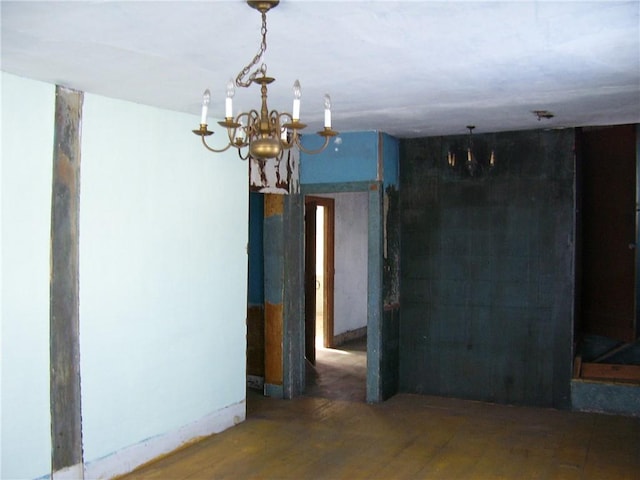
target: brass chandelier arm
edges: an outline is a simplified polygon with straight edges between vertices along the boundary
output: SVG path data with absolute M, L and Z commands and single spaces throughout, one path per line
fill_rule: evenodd
M 206 141 L 205 139 L 205 135 L 201 135 L 201 138 L 202 142 L 206 149 L 212 152 L 216 153 L 220 153 L 224 152 L 229 149 L 232 145 L 232 143 L 228 143 L 227 146 L 222 149 L 215 149 L 209 146 Z
M 237 148 L 238 153 L 239 157 L 242 161 L 246 161 L 250 156 L 248 149 L 246 153 L 243 157 L 242 153 L 241 148 Z
M 324 142 L 322 146 L 320 148 L 312 150 L 307 149 L 303 147 L 300 140 L 300 136 L 296 136 L 295 139 L 295 143 L 300 150 L 305 153 L 311 155 L 317 154 L 325 150 L 329 143 L 331 137 L 327 136 L 324 137 Z

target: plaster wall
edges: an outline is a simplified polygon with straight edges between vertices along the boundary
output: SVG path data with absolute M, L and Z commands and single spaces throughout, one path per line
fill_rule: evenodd
M 108 478 L 127 471 L 194 438 L 224 429 L 245 418 L 245 400 L 248 188 L 246 165 L 231 154 L 214 156 L 206 151 L 190 132 L 198 118 L 85 93 L 82 126 L 80 225 L 80 354 L 84 459 L 87 478 Z M 49 475 L 52 450 L 49 387 L 49 286 L 51 187 L 55 86 L 2 73 L 2 260 L 1 453 L 0 478 L 35 478 Z
M 332 140 L 330 145 L 321 153 L 314 155 L 301 154 L 300 163 L 300 183 L 304 185 L 324 183 L 331 183 L 335 184 L 366 181 L 374 181 L 378 179 L 379 172 L 378 157 L 378 133 L 373 131 L 355 132 L 344 133 Z M 317 148 L 320 137 L 313 135 L 303 136 L 303 145 L 310 149 Z
M 49 384 L 49 279 L 54 102 L 55 86 L 1 73 L 2 132 L 1 205 L 2 217 L 0 294 L 1 318 L 0 471 L 0 478 L 34 478 L 49 473 L 51 461 L 51 438 Z
M 335 241 L 334 314 L 334 336 L 367 326 L 367 276 L 368 266 L 367 262 L 368 240 L 368 192 L 351 192 L 328 195 L 335 199 Z
M 232 155 L 210 155 L 189 131 L 198 120 L 191 116 L 87 94 L 83 114 L 80 273 L 81 362 L 84 456 L 89 463 L 127 447 L 176 430 L 235 404 L 243 403 L 245 398 L 248 194 L 246 164 Z

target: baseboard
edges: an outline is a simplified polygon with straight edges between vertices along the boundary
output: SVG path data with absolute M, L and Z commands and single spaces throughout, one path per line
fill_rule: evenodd
M 247 375 L 247 387 L 253 389 L 259 390 L 263 390 L 264 384 L 264 377 L 262 376 L 251 375 Z
M 571 379 L 571 389 L 572 409 L 578 411 L 602 413 L 638 417 L 640 417 L 640 385 L 636 384 L 606 382 L 581 379 Z
M 336 347 L 341 345 L 349 341 L 357 339 L 363 337 L 367 335 L 367 327 L 365 326 L 360 328 L 341 333 L 333 337 L 333 346 Z
M 263 394 L 268 397 L 283 399 L 284 397 L 284 390 L 283 385 L 279 385 L 264 383 Z
M 125 448 L 110 455 L 85 464 L 84 479 L 89 480 L 109 479 L 132 471 L 140 466 L 177 449 L 202 437 L 221 432 L 245 420 L 246 416 L 246 404 L 244 399 L 243 401 L 227 406 L 200 419 L 168 433 L 147 439 L 140 443 Z

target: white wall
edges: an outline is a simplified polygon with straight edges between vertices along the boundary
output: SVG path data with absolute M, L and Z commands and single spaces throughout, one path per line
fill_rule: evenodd
M 368 238 L 368 192 L 353 192 L 328 195 L 335 199 L 335 266 L 334 289 L 334 335 L 358 329 L 367 325 L 367 288 L 368 270 L 367 266 Z
M 246 164 L 231 152 L 221 155 L 209 154 L 190 130 L 197 127 L 199 117 L 175 113 L 87 94 L 83 113 L 80 216 L 80 337 L 84 458 L 89 478 L 107 477 L 130 469 L 200 434 L 227 427 L 244 418 L 245 381 L 248 194 Z M 32 478 L 49 473 L 51 456 L 49 390 L 49 275 L 52 153 L 55 87 L 2 73 L 2 373 L 1 478 Z
M 2 83 L 1 174 L 1 327 L 0 423 L 1 453 L 0 478 L 7 479 L 32 478 L 47 474 L 50 470 L 51 448 L 49 382 L 49 281 L 51 196 L 54 110 L 55 104 L 55 86 L 2 73 L 0 77 Z
M 159 435 L 163 435 L 240 402 L 244 409 L 245 381 L 248 194 L 247 165 L 232 152 L 222 155 L 208 153 L 190 130 L 197 127 L 198 118 L 86 94 L 83 117 L 80 243 L 80 295 L 83 432 L 85 462 L 90 462 Z

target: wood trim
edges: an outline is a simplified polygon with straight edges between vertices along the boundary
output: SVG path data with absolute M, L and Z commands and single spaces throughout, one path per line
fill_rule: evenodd
M 324 252 L 325 256 L 324 269 L 324 276 L 325 280 L 323 297 L 324 301 L 323 309 L 325 326 L 323 344 L 329 348 L 333 347 L 334 327 L 334 318 L 335 252 L 335 201 L 332 197 L 321 204 L 324 208 L 324 225 L 325 229 L 324 238 Z
M 324 264 L 324 279 L 323 306 L 324 322 L 323 343 L 325 347 L 330 348 L 334 346 L 334 288 L 335 266 L 335 198 L 327 197 L 305 195 L 305 205 L 309 203 L 324 207 L 324 239 L 323 237 L 325 259 Z
M 589 363 L 583 362 L 581 370 L 581 378 L 586 379 L 605 380 L 625 382 L 636 383 L 640 383 L 640 365 L 605 364 L 601 363 Z
M 582 362 L 582 357 L 580 356 L 576 356 L 574 360 L 573 373 L 573 378 L 580 378 L 581 374 Z
M 317 235 L 317 202 L 311 200 L 305 199 L 304 206 L 304 308 L 305 315 L 304 320 L 305 358 L 313 365 L 315 365 L 316 357 L 316 330 L 317 326 L 316 315 L 317 276 L 316 267 L 317 247 L 316 249 Z

